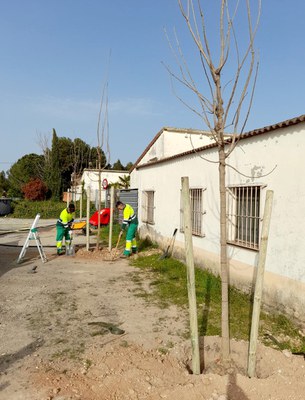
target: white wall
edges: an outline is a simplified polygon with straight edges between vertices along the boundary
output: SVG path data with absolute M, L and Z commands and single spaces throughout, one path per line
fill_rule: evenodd
M 274 190 L 274 199 L 266 262 L 265 289 L 265 303 L 275 304 L 305 321 L 304 309 L 305 305 L 305 269 L 304 265 L 305 253 L 304 239 L 305 235 L 305 185 L 302 175 L 305 168 L 305 124 L 301 123 L 240 141 L 234 152 L 226 162 L 240 172 L 227 167 L 227 186 L 254 183 L 263 185 L 261 196 L 261 217 L 263 213 L 266 191 Z M 180 199 L 181 177 L 188 176 L 191 188 L 205 188 L 203 202 L 206 213 L 203 217 L 204 229 L 204 238 L 193 236 L 194 253 L 197 263 L 209 268 L 217 273 L 219 269 L 218 255 L 219 251 L 219 205 L 218 182 L 218 164 L 212 162 L 218 159 L 217 148 L 206 150 L 201 156 L 211 161 L 207 161 L 196 154 L 134 170 L 131 175 L 131 186 L 139 188 L 139 209 L 140 231 L 142 235 L 150 234 L 153 239 L 166 245 L 175 228 L 178 228 L 175 249 L 183 258 L 184 250 L 184 235 L 179 231 L 180 221 Z M 259 252 L 229 245 L 229 255 L 231 259 L 230 276 L 231 283 L 251 290 Z M 143 190 L 155 190 L 155 225 L 146 225 L 141 223 L 141 196 Z M 252 178 L 258 176 L 257 180 Z
M 267 185 L 265 190 L 270 189 L 274 191 L 274 199 L 269 239 L 269 245 L 266 263 L 269 271 L 298 281 L 305 282 L 305 270 L 303 262 L 305 251 L 303 244 L 303 238 L 305 238 L 305 198 L 305 185 L 302 175 L 305 165 L 305 124 L 299 124 L 294 126 L 280 129 L 272 134 L 265 135 L 242 141 L 234 154 L 232 161 L 241 172 L 251 176 L 251 171 L 255 171 L 263 176 L 257 180 Z M 254 181 L 241 176 L 231 169 L 228 173 L 228 183 L 249 182 Z
M 94 201 L 99 188 L 99 174 L 98 170 L 93 170 L 85 169 L 82 176 L 82 182 L 84 182 L 84 190 L 87 191 L 87 188 L 90 187 L 90 191 L 91 201 Z M 109 184 L 118 182 L 120 177 L 128 176 L 130 172 L 126 171 L 103 170 L 101 174 L 101 183 L 106 178 Z M 102 189 L 101 197 L 101 201 L 105 201 L 105 195 L 106 191 Z M 80 190 L 77 191 L 80 193 Z
M 163 130 L 158 139 L 151 147 L 145 155 L 141 161 L 141 163 L 146 163 L 154 160 L 155 159 L 159 160 L 180 153 L 212 143 L 211 135 L 203 132 L 201 135 L 198 131 L 193 130 L 189 130 L 184 132 L 180 132 L 172 130 L 171 131 L 169 127 Z

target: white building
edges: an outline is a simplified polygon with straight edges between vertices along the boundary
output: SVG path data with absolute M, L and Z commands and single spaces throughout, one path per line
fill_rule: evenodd
M 95 199 L 98 199 L 99 185 L 99 169 L 84 169 L 80 180 L 80 184 L 76 188 L 76 194 L 77 192 L 76 200 L 78 200 L 83 190 L 87 192 L 87 189 L 90 188 L 90 195 L 91 201 L 95 201 Z M 124 177 L 129 176 L 129 172 L 127 171 L 107 170 L 103 169 L 101 173 L 101 181 L 102 187 L 101 198 L 101 202 L 105 202 L 106 190 L 103 190 L 103 186 L 105 187 L 108 185 L 120 182 L 120 177 Z
M 274 306 L 305 322 L 305 225 L 305 182 L 302 175 L 305 168 L 305 115 L 243 134 L 236 148 L 227 160 L 226 176 L 228 212 L 227 218 L 228 230 L 228 253 L 230 260 L 230 283 L 247 291 L 252 291 L 258 257 L 262 220 L 264 210 L 266 191 L 273 190 L 274 196 L 266 262 L 263 300 L 265 304 Z M 206 132 L 165 128 L 160 131 L 137 160 L 131 172 L 131 188 L 138 188 L 139 204 L 139 232 L 142 237 L 149 236 L 155 241 L 166 246 L 175 228 L 178 228 L 174 252 L 176 256 L 184 258 L 184 237 L 181 218 L 181 177 L 189 176 L 193 223 L 193 240 L 195 263 L 218 274 L 220 248 L 218 169 L 218 149 L 214 142 Z

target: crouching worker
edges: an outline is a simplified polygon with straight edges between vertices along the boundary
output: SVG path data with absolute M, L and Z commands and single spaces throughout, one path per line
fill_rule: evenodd
M 70 231 L 72 226 L 72 222 L 74 221 L 75 213 L 75 207 L 73 203 L 70 203 L 69 206 L 62 211 L 58 220 L 57 219 L 56 228 L 56 237 L 57 255 L 61 255 L 65 253 L 62 247 L 63 238 L 65 238 L 65 245 L 70 244 L 71 239 L 69 231 Z
M 125 204 L 119 201 L 115 204 L 117 209 L 123 211 L 123 219 L 121 227 L 121 233 L 123 233 L 127 227 L 126 240 L 125 249 L 122 257 L 125 258 L 129 257 L 132 254 L 137 254 L 137 248 L 136 235 L 138 224 L 138 219 L 133 209 L 129 204 Z

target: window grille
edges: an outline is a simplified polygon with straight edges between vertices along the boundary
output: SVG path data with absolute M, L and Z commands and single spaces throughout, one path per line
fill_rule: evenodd
M 142 196 L 142 208 L 143 212 L 142 213 L 142 222 L 144 222 L 150 224 L 154 224 L 154 191 L 143 191 Z
M 227 191 L 227 211 L 228 243 L 234 244 L 255 250 L 259 249 L 260 216 L 260 204 L 261 186 L 240 186 L 238 187 L 230 187 Z
M 192 234 L 196 236 L 204 236 L 203 231 L 203 220 L 202 216 L 206 213 L 203 210 L 203 188 L 197 188 L 195 189 L 190 189 L 190 196 L 191 216 L 192 230 Z M 183 232 L 184 230 L 183 206 L 182 202 L 182 195 L 180 203 L 181 204 L 180 213 L 180 231 Z

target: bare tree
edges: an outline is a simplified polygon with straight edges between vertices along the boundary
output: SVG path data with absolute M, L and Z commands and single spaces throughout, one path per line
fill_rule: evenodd
M 101 200 L 102 182 L 101 175 L 103 170 L 107 164 L 110 160 L 109 134 L 108 108 L 108 79 L 103 88 L 100 105 L 97 128 L 97 138 L 98 172 L 98 210 L 102 209 L 101 208 Z M 98 213 L 98 224 L 97 237 L 96 248 L 99 249 L 100 227 L 100 213 Z M 102 165 L 102 159 L 103 151 L 106 158 L 106 162 Z M 103 150 L 105 147 L 105 151 Z
M 184 105 L 197 114 L 210 131 L 218 147 L 219 188 L 220 200 L 220 257 L 222 292 L 222 319 L 221 323 L 222 341 L 222 356 L 224 361 L 230 358 L 229 321 L 229 306 L 228 302 L 229 272 L 227 251 L 226 202 L 226 160 L 234 149 L 240 136 L 244 129 L 251 109 L 258 68 L 258 63 L 254 47 L 254 40 L 259 23 L 261 10 L 261 0 L 257 0 L 255 4 L 255 10 L 250 7 L 250 0 L 236 0 L 231 2 L 227 0 L 215 0 L 211 3 L 203 0 L 177 0 L 188 30 L 190 34 L 198 56 L 195 61 L 199 61 L 201 68 L 200 79 L 195 80 L 191 70 L 191 63 L 187 62 L 176 32 L 175 37 L 176 42 L 174 47 L 168 37 L 169 43 L 179 67 L 179 73 L 174 73 L 170 68 L 166 67 L 172 78 L 180 83 L 194 94 L 199 103 L 199 107 L 190 106 L 189 102 L 177 96 Z M 244 21 L 248 27 L 241 29 L 242 36 L 237 37 L 236 26 L 243 27 Z M 217 23 L 211 16 L 216 9 L 219 13 Z M 225 133 L 229 128 L 232 132 L 229 138 Z M 213 28 L 209 36 L 208 29 L 209 24 Z M 202 76 L 204 76 L 204 86 L 202 86 Z M 210 10 L 204 9 L 209 4 Z
M 48 183 L 49 179 L 50 179 L 51 163 L 51 158 L 50 141 L 51 135 L 49 134 L 43 134 L 39 132 L 37 132 L 37 143 L 42 151 L 45 162 L 44 165 L 44 170 L 43 168 L 41 179 Z

